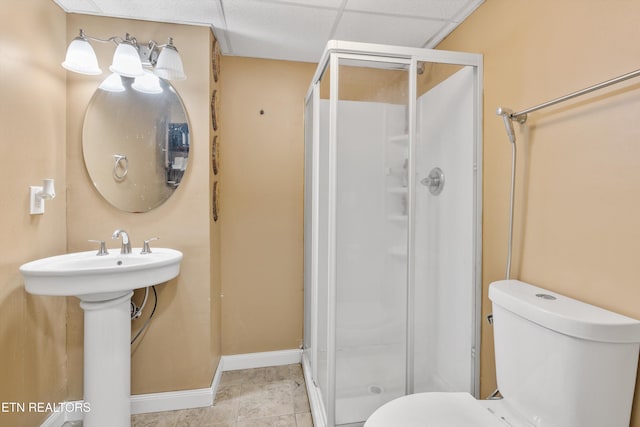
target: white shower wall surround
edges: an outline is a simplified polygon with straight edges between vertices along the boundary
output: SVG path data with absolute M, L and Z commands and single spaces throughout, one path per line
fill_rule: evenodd
M 307 98 L 305 122 L 305 333 L 303 361 L 316 426 L 359 425 L 380 405 L 408 393 L 427 391 L 464 391 L 478 394 L 478 361 L 474 354 L 479 346 L 481 141 L 480 137 L 481 59 L 479 55 L 331 41 Z M 456 64 L 437 85 L 419 91 L 417 68 L 431 72 L 430 64 Z M 445 171 L 445 184 L 440 195 L 433 195 L 421 182 L 435 166 Z M 369 86 L 350 88 L 370 72 L 377 76 Z M 399 93 L 389 95 L 389 82 L 394 80 Z
M 433 391 L 468 391 L 473 373 L 469 358 L 474 340 L 474 295 L 473 291 L 475 253 L 474 242 L 474 146 L 470 142 L 474 140 L 474 79 L 472 67 L 465 67 L 418 98 L 416 160 L 417 182 L 425 177 L 433 167 L 440 167 L 445 173 L 445 186 L 441 194 L 434 197 L 424 185 L 416 185 L 415 259 L 415 322 L 421 333 L 415 334 L 414 392 Z

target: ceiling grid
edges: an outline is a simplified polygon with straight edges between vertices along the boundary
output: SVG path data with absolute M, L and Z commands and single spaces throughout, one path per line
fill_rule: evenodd
M 67 12 L 187 24 L 211 26 L 220 43 L 222 53 L 228 55 L 310 62 L 318 62 L 328 40 L 334 39 L 415 47 L 434 47 L 475 10 L 484 0 L 247 0 L 53 0 Z

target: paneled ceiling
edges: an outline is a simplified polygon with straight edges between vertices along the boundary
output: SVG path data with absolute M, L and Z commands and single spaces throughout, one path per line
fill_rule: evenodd
M 311 62 L 318 62 L 327 41 L 332 39 L 418 47 L 434 47 L 476 9 L 485 0 L 54 0 L 67 12 L 157 21 L 211 26 L 220 43 L 222 53 L 228 55 Z

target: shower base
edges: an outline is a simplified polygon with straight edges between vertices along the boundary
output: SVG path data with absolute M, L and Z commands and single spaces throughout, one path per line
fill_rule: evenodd
M 405 394 L 404 374 L 405 354 L 403 343 L 383 344 L 344 348 L 338 348 L 336 354 L 336 425 L 363 422 L 381 405 Z

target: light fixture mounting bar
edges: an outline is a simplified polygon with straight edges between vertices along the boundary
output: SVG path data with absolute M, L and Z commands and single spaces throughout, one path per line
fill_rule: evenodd
M 113 36 L 108 38 L 109 39 L 104 39 L 93 36 L 87 35 L 83 29 L 79 30 L 80 34 L 79 37 L 84 39 L 87 40 L 98 41 L 96 42 L 107 43 L 112 42 L 117 45 L 118 44 L 124 41 L 125 40 L 117 36 Z

